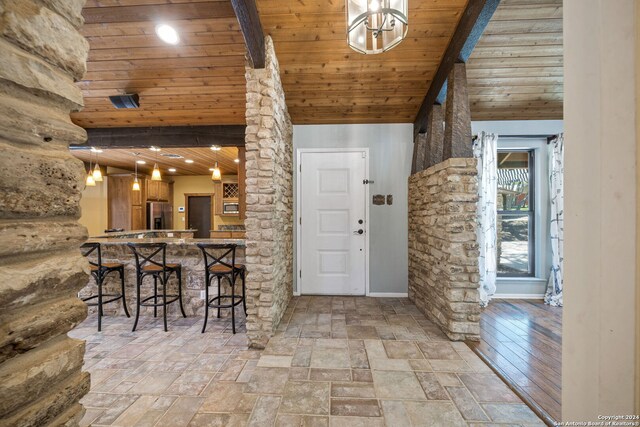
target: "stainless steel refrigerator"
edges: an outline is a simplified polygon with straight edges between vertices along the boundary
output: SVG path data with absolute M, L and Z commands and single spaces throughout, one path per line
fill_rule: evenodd
M 152 230 L 165 230 L 172 229 L 172 204 L 167 202 L 147 202 L 147 216 L 146 221 L 147 229 Z

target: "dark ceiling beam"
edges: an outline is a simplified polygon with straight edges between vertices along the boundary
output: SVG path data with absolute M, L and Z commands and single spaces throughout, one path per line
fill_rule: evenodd
M 245 125 L 218 125 L 214 126 L 138 127 L 103 128 L 87 128 L 88 141 L 84 144 L 76 144 L 69 146 L 72 150 L 93 148 L 148 148 L 152 146 L 168 148 L 208 147 L 212 145 L 227 146 L 245 146 Z
M 441 62 L 434 76 L 414 122 L 414 135 L 426 132 L 428 119 L 428 113 L 432 104 L 442 104 L 446 96 L 446 80 L 455 63 L 467 61 L 479 39 L 499 4 L 500 0 L 470 0 L 467 5 L 452 37 Z
M 214 7 L 211 2 L 197 2 L 193 3 L 158 4 L 151 6 L 147 5 L 119 6 L 85 8 L 81 11 L 86 24 L 98 24 L 132 22 L 161 22 L 165 21 L 169 23 L 173 21 L 195 19 L 209 19 L 230 18 L 234 17 L 234 11 L 230 4 L 223 2 L 216 2 Z
M 265 64 L 265 44 L 264 35 L 255 0 L 231 0 L 232 5 L 241 28 L 251 63 L 254 69 L 259 69 L 264 68 Z

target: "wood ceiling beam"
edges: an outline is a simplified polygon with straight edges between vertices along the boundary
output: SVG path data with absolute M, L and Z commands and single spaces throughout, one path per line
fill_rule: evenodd
M 427 128 L 427 117 L 431 106 L 442 102 L 443 96 L 443 89 L 448 76 L 454 65 L 458 61 L 465 62 L 468 58 L 498 5 L 500 0 L 469 0 L 467 5 L 445 52 L 424 99 L 414 122 L 414 135 L 426 132 Z
M 215 125 L 213 126 L 183 126 L 149 127 L 91 128 L 87 129 L 88 139 L 85 144 L 72 144 L 69 149 L 87 149 L 91 147 L 102 148 L 147 148 L 153 146 L 164 148 L 197 147 L 208 147 L 212 145 L 227 146 L 245 146 L 245 125 Z
M 151 22 L 155 23 L 164 21 L 169 22 L 193 19 L 213 19 L 234 17 L 234 12 L 230 5 L 225 1 L 205 1 L 205 2 L 157 4 L 152 6 L 144 5 L 101 7 L 85 8 L 81 11 L 86 24 L 124 23 L 127 22 Z
M 249 58 L 253 68 L 258 69 L 264 68 L 265 64 L 265 43 L 263 31 L 255 0 L 230 0 L 241 28 L 247 49 Z

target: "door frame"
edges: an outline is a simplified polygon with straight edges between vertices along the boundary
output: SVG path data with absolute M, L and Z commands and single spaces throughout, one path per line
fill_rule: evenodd
M 215 193 L 184 193 L 185 201 L 185 210 L 184 214 L 185 216 L 185 229 L 190 229 L 189 222 L 189 197 L 210 197 L 210 226 L 212 230 L 214 226 L 214 218 L 215 214 L 214 205 L 214 200 Z
M 292 293 L 296 296 L 302 294 L 302 289 L 303 279 L 300 274 L 300 270 L 302 263 L 302 234 L 300 228 L 302 209 L 301 203 L 302 197 L 302 186 L 301 161 L 303 153 L 348 153 L 359 152 L 365 155 L 365 179 L 369 179 L 369 148 L 363 147 L 361 148 L 300 148 L 296 149 L 296 169 L 295 167 L 296 185 L 295 214 L 294 223 L 296 234 L 296 268 L 293 273 L 296 280 L 296 290 Z M 370 241 L 369 237 L 370 229 L 369 222 L 370 224 L 369 186 L 364 184 L 365 190 L 365 292 L 365 296 L 369 296 L 369 286 L 370 282 L 369 267 Z

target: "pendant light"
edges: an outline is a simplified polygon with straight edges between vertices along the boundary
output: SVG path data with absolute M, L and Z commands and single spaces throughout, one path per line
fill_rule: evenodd
M 90 152 L 90 162 L 88 172 L 86 179 L 86 186 L 90 186 L 92 187 L 96 186 L 95 180 L 92 173 L 92 156 Z
M 134 175 L 134 179 L 132 187 L 133 192 L 134 191 L 139 191 L 141 190 L 137 175 L 137 160 L 134 164 L 135 171 Z
M 214 165 L 214 166 L 212 174 L 212 180 L 215 181 L 221 181 L 221 172 L 218 165 L 218 161 L 216 161 Z
M 212 175 L 211 179 L 217 182 L 221 181 L 221 173 L 217 159 L 217 152 L 221 150 L 220 146 L 215 145 L 210 148 L 216 153 L 216 160 L 214 164 L 214 168 L 212 170 Z
M 155 151 L 156 155 L 156 161 L 153 168 L 151 180 L 154 181 L 161 181 L 162 179 L 160 170 L 157 163 L 157 158 L 158 154 L 157 154 L 160 150 L 155 147 L 153 147 L 152 151 Z
M 98 152 L 100 151 L 95 151 L 96 153 L 96 162 L 95 166 L 93 170 L 92 176 L 95 182 L 102 182 L 103 178 L 100 167 L 98 163 Z
M 356 51 L 365 54 L 378 54 L 391 49 L 396 46 L 406 37 L 408 29 L 408 0 L 346 0 L 347 12 L 347 41 L 349 46 Z

